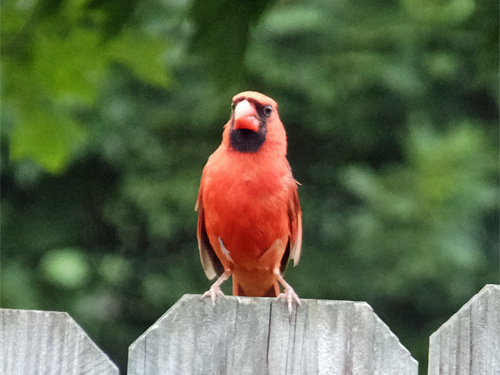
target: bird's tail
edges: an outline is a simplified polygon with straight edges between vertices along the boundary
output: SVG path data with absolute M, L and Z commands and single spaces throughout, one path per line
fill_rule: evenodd
M 279 284 L 275 281 L 268 290 L 263 293 L 259 293 L 258 295 L 249 294 L 245 293 L 245 292 L 241 285 L 236 282 L 233 286 L 233 295 L 242 296 L 264 297 L 277 297 L 280 293 Z

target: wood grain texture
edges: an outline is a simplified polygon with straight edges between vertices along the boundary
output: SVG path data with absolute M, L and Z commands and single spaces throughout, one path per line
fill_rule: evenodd
M 428 371 L 429 375 L 463 374 L 500 375 L 500 285 L 487 285 L 468 302 L 430 337 L 429 366 Z
M 214 307 L 209 299 L 201 299 L 199 295 L 185 295 L 152 326 L 129 347 L 128 375 L 181 374 L 354 374 L 414 375 L 418 373 L 418 364 L 390 330 L 376 315 L 368 304 L 361 302 L 315 300 L 301 300 L 303 306 L 297 307 L 289 318 L 285 303 L 270 298 L 228 297 L 218 300 Z
M 117 368 L 109 359 L 90 339 L 69 315 L 63 312 L 55 312 L 24 310 L 0 309 L 0 373 L 4 375 L 33 375 L 37 374 L 52 375 L 75 375 L 79 374 L 98 375 L 115 375 L 119 373 Z

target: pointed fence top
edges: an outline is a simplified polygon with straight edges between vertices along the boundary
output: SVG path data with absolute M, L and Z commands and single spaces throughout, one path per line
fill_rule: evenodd
M 49 375 L 71 374 L 102 375 L 118 375 L 118 369 L 111 361 L 94 343 L 83 330 L 67 313 L 46 311 L 26 310 L 0 309 L 0 373 L 8 375 L 42 374 Z
M 498 375 L 500 371 L 500 285 L 487 285 L 436 331 L 430 336 L 429 364 L 428 371 L 429 375 L 467 374 Z
M 413 375 L 418 373 L 418 364 L 395 336 L 366 303 L 358 302 L 301 299 L 302 305 L 297 307 L 290 317 L 284 302 L 269 298 L 231 297 L 220 298 L 214 307 L 209 299 L 201 299 L 199 295 L 185 295 L 152 326 L 129 347 L 128 375 L 179 374 L 357 374 Z

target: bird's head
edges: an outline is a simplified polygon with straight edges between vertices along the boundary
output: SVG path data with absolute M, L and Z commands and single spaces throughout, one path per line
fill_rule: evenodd
M 247 153 L 258 152 L 266 142 L 272 143 L 272 141 L 284 144 L 286 150 L 286 135 L 277 110 L 277 103 L 272 99 L 260 93 L 248 91 L 237 94 L 233 97 L 231 118 L 226 126 L 226 130 L 229 134 L 230 145 L 234 150 Z

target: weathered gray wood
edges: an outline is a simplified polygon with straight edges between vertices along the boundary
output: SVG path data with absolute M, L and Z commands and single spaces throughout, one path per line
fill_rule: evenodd
M 429 375 L 463 374 L 500 375 L 500 285 L 487 285 L 468 302 L 430 337 L 429 365 L 428 370 Z
M 215 306 L 207 299 L 201 299 L 199 295 L 185 295 L 152 326 L 129 347 L 128 375 L 183 374 L 371 374 L 397 375 L 418 374 L 418 364 L 401 344 L 398 339 L 375 314 L 369 305 L 363 302 L 312 300 L 301 299 L 302 305 L 295 310 L 290 318 L 284 302 L 268 298 L 228 297 L 218 300 Z
M 90 339 L 86 334 L 67 313 L 25 310 L 0 309 L 0 374 L 5 375 L 33 375 L 37 374 L 52 375 L 74 375 L 79 374 L 114 375 L 119 373 L 118 369 L 109 359 Z

